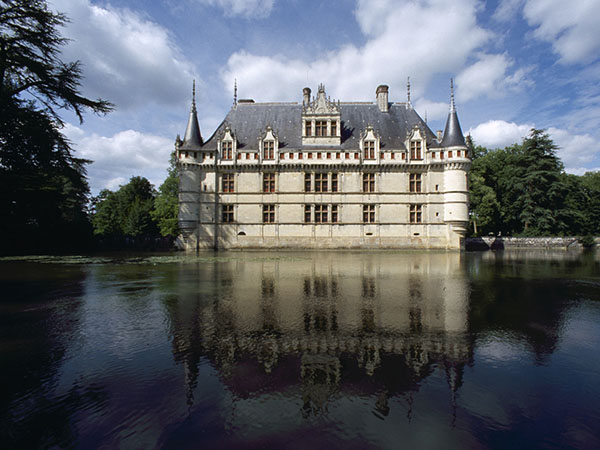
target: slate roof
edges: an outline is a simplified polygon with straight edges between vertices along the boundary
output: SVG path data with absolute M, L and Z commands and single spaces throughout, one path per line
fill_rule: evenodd
M 201 135 L 198 121 L 196 112 L 195 101 L 191 109 L 186 130 L 181 148 L 185 150 L 195 150 L 200 149 L 203 143 Z
M 446 124 L 444 133 L 441 145 L 444 147 L 461 146 L 465 146 L 465 140 L 459 123 L 457 114 L 455 109 L 453 107 L 449 114 Z
M 302 105 L 297 103 L 248 103 L 244 102 L 231 109 L 225 119 L 201 149 L 216 150 L 218 140 L 225 127 L 229 126 L 234 133 L 238 142 L 238 150 L 258 150 L 258 138 L 263 135 L 267 125 L 271 125 L 279 140 L 279 147 L 288 150 L 307 148 L 302 146 Z M 428 148 L 439 148 L 440 144 L 434 134 L 413 108 L 404 103 L 391 103 L 388 112 L 381 112 L 375 103 L 357 103 L 340 103 L 342 127 L 342 136 L 341 145 L 332 147 L 316 146 L 309 148 L 330 148 L 336 150 L 355 150 L 359 148 L 360 135 L 370 124 L 380 136 L 381 149 L 406 150 L 404 142 L 408 133 L 416 124 L 425 132 Z

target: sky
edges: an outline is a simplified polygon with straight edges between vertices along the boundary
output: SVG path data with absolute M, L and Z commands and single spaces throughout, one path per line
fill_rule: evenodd
M 92 160 L 87 170 L 93 195 L 105 188 L 114 190 L 134 176 L 146 176 L 157 188 L 163 181 L 177 134 L 184 135 L 191 104 L 192 80 L 196 80 L 198 115 L 203 139 L 208 140 L 233 105 L 234 79 L 238 87 L 238 98 L 251 98 L 257 101 L 302 101 L 302 88 L 308 86 L 315 92 L 322 82 L 329 97 L 343 101 L 375 101 L 376 86 L 387 83 L 391 102 L 407 101 L 407 80 L 410 76 L 412 104 L 434 132 L 443 128 L 449 111 L 450 79 L 454 79 L 456 106 L 464 134 L 470 133 L 476 144 L 498 149 L 521 141 L 533 127 L 545 129 L 559 147 L 558 153 L 568 173 L 582 174 L 591 170 L 600 170 L 600 33 L 596 24 L 600 13 L 600 0 L 505 0 L 484 2 L 476 0 L 136 0 L 121 1 L 50 0 L 50 7 L 67 15 L 71 21 L 60 31 L 70 40 L 63 50 L 63 60 L 80 60 L 83 66 L 82 93 L 88 97 L 105 99 L 115 104 L 115 111 L 105 116 L 86 115 L 83 124 L 67 111 L 62 115 L 66 123 L 63 131 L 72 142 L 76 156 Z

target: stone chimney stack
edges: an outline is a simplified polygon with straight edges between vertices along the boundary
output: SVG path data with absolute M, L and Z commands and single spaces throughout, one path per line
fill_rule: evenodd
M 303 103 L 307 105 L 311 102 L 310 101 L 311 90 L 309 87 L 305 87 L 304 89 L 303 87 Z
M 386 85 L 379 85 L 376 90 L 376 92 L 377 104 L 381 112 L 388 112 L 388 91 L 389 87 Z
M 436 131 L 438 141 L 441 142 L 443 137 L 442 132 L 442 130 L 437 130 L 437 133 Z

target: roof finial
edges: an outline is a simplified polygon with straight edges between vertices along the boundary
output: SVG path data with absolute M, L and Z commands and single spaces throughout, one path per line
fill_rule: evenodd
M 195 113 L 196 109 L 196 105 L 195 96 L 196 92 L 195 85 L 195 79 L 193 79 L 193 83 L 192 100 L 192 109 Z
M 453 111 L 455 110 L 455 106 L 454 91 L 453 79 L 451 77 L 450 81 L 451 93 L 451 111 Z
M 234 98 L 233 103 L 234 109 L 237 105 L 237 79 L 234 79 Z
M 407 80 L 407 101 L 409 105 L 411 102 L 411 96 L 410 87 L 411 89 L 410 82 L 410 77 L 408 77 Z
M 427 115 L 427 110 L 425 110 L 425 114 L 424 121 L 426 125 L 428 120 Z

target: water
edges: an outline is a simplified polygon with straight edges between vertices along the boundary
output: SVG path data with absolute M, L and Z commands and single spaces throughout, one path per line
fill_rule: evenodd
M 3 448 L 287 448 L 291 449 L 426 448 L 600 448 L 600 256 L 592 254 L 539 251 L 493 253 L 379 252 L 238 252 L 194 255 L 6 258 L 0 260 L 0 356 L 2 363 L 0 422 Z

